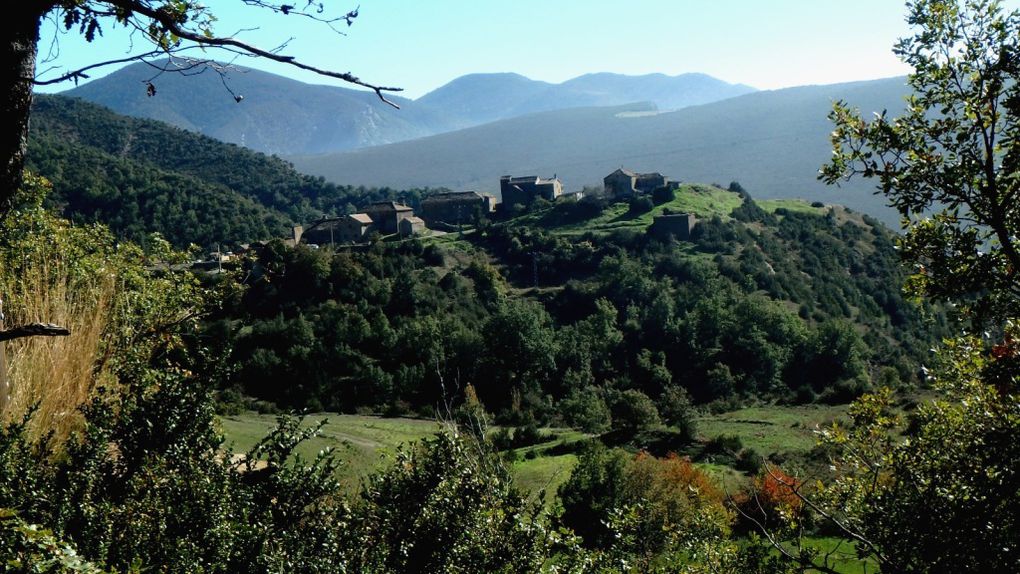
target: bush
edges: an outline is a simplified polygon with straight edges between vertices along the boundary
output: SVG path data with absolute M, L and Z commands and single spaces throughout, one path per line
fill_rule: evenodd
M 758 529 L 754 521 L 771 528 L 776 528 L 785 523 L 787 519 L 805 517 L 803 501 L 796 495 L 794 490 L 801 482 L 774 465 L 766 465 L 758 473 L 752 485 L 736 499 L 736 505 L 740 511 L 738 514 L 745 519 L 740 523 L 743 531 L 754 531 Z
M 395 463 L 386 470 L 370 478 L 347 526 L 354 555 L 342 571 L 355 572 L 490 572 L 521 573 L 538 571 L 546 558 L 545 542 L 547 534 L 539 523 L 528 518 L 535 511 L 512 483 L 512 479 L 500 463 L 475 444 L 455 434 L 444 433 L 398 451 Z
M 694 439 L 698 433 L 695 418 L 697 414 L 694 408 L 689 395 L 685 389 L 677 385 L 667 385 L 664 390 L 658 402 L 658 409 L 663 419 L 666 423 L 675 427 L 686 439 Z
M 578 462 L 569 478 L 558 490 L 563 506 L 562 522 L 581 536 L 586 546 L 613 550 L 628 555 L 646 558 L 651 555 L 679 549 L 699 539 L 712 538 L 728 532 L 730 517 L 723 505 L 723 495 L 710 479 L 691 464 L 689 460 L 672 455 L 660 459 L 643 452 L 631 457 L 619 450 L 610 450 L 600 443 L 592 441 L 579 453 Z
M 664 186 L 654 189 L 651 195 L 652 202 L 656 205 L 660 205 L 675 200 L 676 193 L 674 188 L 668 186 Z
M 707 453 L 714 453 L 730 455 L 736 457 L 744 448 L 741 440 L 739 436 L 735 435 L 722 434 L 712 438 L 705 444 L 704 451 Z
M 571 426 L 587 433 L 596 434 L 607 431 L 612 426 L 612 417 L 610 411 L 597 388 L 589 386 L 574 391 L 560 403 L 560 411 L 565 421 Z
M 629 204 L 629 213 L 634 214 L 642 214 L 651 211 L 654 207 L 653 201 L 644 195 L 632 198 Z
M 614 402 L 612 410 L 613 427 L 632 434 L 661 424 L 658 411 L 653 401 L 641 391 L 631 389 L 621 392 Z

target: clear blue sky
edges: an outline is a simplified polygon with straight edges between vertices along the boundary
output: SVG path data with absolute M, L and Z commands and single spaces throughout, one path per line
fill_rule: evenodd
M 702 72 L 727 81 L 766 89 L 879 78 L 904 74 L 908 71 L 890 52 L 895 39 L 908 33 L 903 2 L 894 0 L 633 0 L 611 2 L 595 0 L 360 0 L 360 16 L 344 37 L 314 23 L 242 7 L 240 0 L 207 0 L 219 19 L 216 30 L 220 35 L 257 27 L 237 36 L 262 47 L 273 47 L 293 36 L 284 52 L 320 67 L 352 72 L 368 82 L 404 87 L 404 97 L 416 98 L 459 76 L 476 72 L 515 72 L 537 80 L 560 82 L 585 73 L 606 71 L 629 74 Z M 70 69 L 99 59 L 122 58 L 130 47 L 125 33 L 108 29 L 103 39 L 90 46 L 73 33 L 60 37 L 60 55 L 47 65 Z M 244 59 L 237 63 L 315 83 L 338 83 L 282 65 Z M 323 0 L 339 14 L 358 5 L 358 0 Z M 46 27 L 40 46 L 41 55 L 46 53 L 55 28 Z M 46 91 L 68 89 L 70 83 Z M 1020 0 L 1012 0 L 1006 5 L 1016 7 Z M 94 78 L 114 70 L 107 67 Z

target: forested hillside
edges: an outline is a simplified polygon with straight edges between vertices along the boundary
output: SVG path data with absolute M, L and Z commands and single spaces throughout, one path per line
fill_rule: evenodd
M 345 187 L 296 172 L 290 164 L 274 156 L 269 156 L 158 122 L 120 116 L 101 106 L 65 97 L 40 95 L 35 100 L 28 160 L 29 168 L 53 181 L 54 191 L 48 201 L 77 222 L 105 222 L 120 236 L 138 240 L 150 232 L 158 232 L 176 245 L 241 242 L 283 236 L 291 224 L 309 221 L 325 213 L 353 212 L 356 204 L 396 196 L 395 190 Z M 416 191 L 401 196 L 413 201 L 417 196 Z
M 289 223 L 398 192 L 340 187 L 301 175 L 283 161 L 152 122 L 123 118 L 80 101 L 39 97 L 27 169 L 23 158 L 35 56 L 58 73 L 63 32 L 45 49 L 49 23 L 106 46 L 110 26 L 125 26 L 137 42 L 166 54 L 216 46 L 304 67 L 303 60 L 217 35 L 210 26 L 228 11 L 189 0 L 46 0 L 11 9 L 13 74 L 4 89 L 7 121 L 0 217 L 0 572 L 19 574 L 194 573 L 539 574 L 975 574 L 1020 572 L 1020 12 L 993 0 L 909 0 L 905 12 L 911 31 L 892 50 L 911 69 L 907 107 L 875 114 L 874 84 L 898 97 L 900 80 L 849 85 L 851 102 L 830 102 L 822 87 L 754 94 L 667 118 L 694 131 L 583 133 L 592 109 L 565 112 L 576 135 L 546 124 L 553 114 L 497 123 L 442 151 L 385 166 L 467 177 L 478 156 L 458 155 L 462 170 L 434 160 L 458 147 L 507 165 L 579 167 L 598 143 L 619 145 L 612 159 L 652 159 L 700 146 L 701 156 L 669 175 L 696 180 L 698 167 L 751 168 L 730 184 L 661 181 L 655 188 L 529 196 L 523 179 L 514 200 L 449 227 L 411 236 L 370 232 L 361 243 L 257 242 L 208 271 L 170 243 L 235 241 L 280 233 Z M 827 185 L 864 177 L 903 218 L 902 235 L 830 195 L 809 202 L 765 196 L 799 195 L 816 176 Z M 305 16 L 335 32 L 358 17 L 358 10 L 330 15 L 323 3 L 287 4 L 249 0 L 247 7 L 290 21 Z M 572 37 L 572 47 L 613 40 L 650 48 L 609 14 L 576 5 L 617 32 Z M 524 38 L 545 55 L 562 53 L 498 20 L 492 43 L 518 51 Z M 736 48 L 748 21 L 723 10 L 722 27 L 704 29 Z M 846 13 L 835 9 L 820 19 L 782 14 L 796 29 L 813 22 L 823 41 Z M 450 13 L 425 11 L 414 29 L 439 34 Z M 634 123 L 658 118 L 632 107 L 612 118 Z M 671 44 L 694 29 L 685 18 L 663 38 Z M 877 1 L 868 11 L 868 31 L 882 28 Z M 578 154 L 576 164 L 546 153 L 557 146 Z M 414 49 L 422 38 L 404 31 L 399 40 Z M 429 190 L 401 192 L 410 203 Z M 485 41 L 469 44 L 487 59 Z
M 891 233 L 874 219 L 837 207 L 813 207 L 798 202 L 761 208 L 735 183 L 730 191 L 708 186 L 683 186 L 674 198 L 644 212 L 625 204 L 561 201 L 503 223 L 487 224 L 461 239 L 443 238 L 336 252 L 270 245 L 243 275 L 252 279 L 246 294 L 210 329 L 229 340 L 236 369 L 229 381 L 240 392 L 288 407 L 349 411 L 432 412 L 444 404 L 457 404 L 469 384 L 485 407 L 505 421 L 539 420 L 595 429 L 608 428 L 625 401 L 651 401 L 659 412 L 670 412 L 679 391 L 699 402 L 759 400 L 848 402 L 876 382 L 894 385 L 911 383 L 932 337 L 943 329 L 936 314 L 926 316 L 899 293 L 903 278 Z M 655 239 L 645 232 L 651 215 L 669 210 L 696 211 L 700 218 L 689 243 Z

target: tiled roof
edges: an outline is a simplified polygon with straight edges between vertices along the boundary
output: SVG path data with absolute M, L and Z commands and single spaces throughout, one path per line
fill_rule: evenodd
M 364 208 L 363 211 L 377 211 L 390 210 L 399 212 L 408 211 L 414 211 L 411 207 L 391 201 L 385 201 L 383 202 L 375 202 Z
M 484 197 L 476 191 L 466 191 L 464 192 L 458 192 L 444 193 L 432 195 L 422 200 L 422 204 L 440 203 L 441 202 L 463 200 L 476 200 Z

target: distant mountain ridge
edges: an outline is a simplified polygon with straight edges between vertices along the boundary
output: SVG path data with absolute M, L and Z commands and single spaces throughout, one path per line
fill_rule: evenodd
M 580 107 L 614 106 L 648 101 L 660 110 L 672 110 L 734 97 L 755 91 L 751 86 L 730 84 L 704 74 L 685 74 L 674 76 L 655 74 L 636 76 L 607 73 L 586 74 L 558 84 L 535 81 L 516 74 L 472 74 L 461 77 L 419 98 L 416 102 L 459 115 L 464 122 L 464 127 L 511 118 L 537 112 Z
M 818 168 L 830 157 L 829 135 L 832 127 L 827 117 L 834 100 L 843 99 L 867 113 L 887 109 L 894 114 L 903 107 L 903 96 L 909 92 L 903 77 L 880 80 L 764 91 L 662 114 L 650 105 L 565 109 L 527 115 L 417 140 L 329 155 L 292 158 L 298 170 L 349 184 L 367 184 L 403 187 L 410 185 L 497 192 L 500 174 L 559 176 L 568 190 L 578 190 L 585 185 L 600 185 L 604 176 L 622 165 L 638 171 L 657 171 L 684 181 L 726 183 L 737 179 L 757 198 L 801 198 L 841 204 L 869 213 L 898 228 L 898 216 L 874 190 L 873 183 L 857 179 L 837 189 L 816 181 Z
M 157 120 L 266 153 L 284 155 L 329 153 L 405 141 L 537 112 L 585 106 L 608 106 L 648 101 L 660 109 L 673 109 L 720 100 L 754 91 L 750 86 L 730 84 L 703 74 L 625 76 L 606 73 L 585 75 L 559 84 L 536 81 L 517 74 L 472 74 L 458 78 L 416 100 L 393 97 L 401 107 L 399 111 L 383 103 L 372 92 L 328 86 L 308 84 L 254 69 L 238 68 L 223 78 L 211 70 L 195 75 L 166 73 L 154 78 L 153 67 L 139 63 L 62 93 L 105 106 L 120 114 Z M 157 93 L 148 97 L 145 82 L 151 79 Z M 237 103 L 231 93 L 244 97 Z
M 242 102 L 235 102 L 220 76 L 210 70 L 200 74 L 187 76 L 168 72 L 152 80 L 156 90 L 155 96 L 147 96 L 144 82 L 153 76 L 153 69 L 143 64 L 133 64 L 98 80 L 61 93 L 105 106 L 120 114 L 162 121 L 178 127 L 269 154 L 320 153 L 402 141 L 437 133 L 447 121 L 424 109 L 418 110 L 408 99 L 392 98 L 405 109 L 397 110 L 382 102 L 371 92 L 308 84 L 253 69 L 237 69 L 225 79 L 231 91 L 243 97 Z

